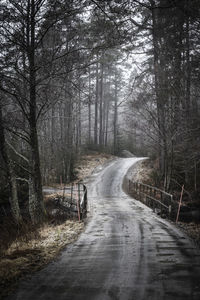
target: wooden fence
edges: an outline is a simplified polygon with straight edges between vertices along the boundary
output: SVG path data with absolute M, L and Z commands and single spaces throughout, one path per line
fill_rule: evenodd
M 167 217 L 170 219 L 174 218 L 174 212 L 177 211 L 177 204 L 173 200 L 173 196 L 170 194 L 155 187 L 153 187 L 149 185 L 138 182 L 134 182 L 130 180 L 128 182 L 128 187 L 129 193 L 133 195 L 134 197 L 142 202 L 151 208 L 163 217 Z

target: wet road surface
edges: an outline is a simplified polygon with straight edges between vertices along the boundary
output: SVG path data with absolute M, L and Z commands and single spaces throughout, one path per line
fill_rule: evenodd
M 147 207 L 126 195 L 122 189 L 123 178 L 127 171 L 138 159 L 134 158 L 128 158 L 114 160 L 104 168 L 93 174 L 88 186 L 89 207 L 90 215 L 86 230 L 75 243 L 67 248 L 58 259 L 25 281 L 21 282 L 16 294 L 7 299 L 12 300 L 69 300 L 113 300 L 135 300 L 174 299 L 195 300 L 200 299 L 200 252 L 187 237 L 172 224 L 159 218 Z

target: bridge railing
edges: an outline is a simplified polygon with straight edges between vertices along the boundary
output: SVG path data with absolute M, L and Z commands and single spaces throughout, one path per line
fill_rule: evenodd
M 61 189 L 59 189 L 63 192 L 61 196 L 57 198 L 57 204 L 61 209 L 66 210 L 74 214 L 77 214 L 79 221 L 84 218 L 85 215 L 86 217 L 87 209 L 87 188 L 84 184 L 77 182 L 79 183 L 73 183 L 69 186 L 65 186 Z
M 140 182 L 136 182 L 129 180 L 128 183 L 128 187 L 129 193 L 142 202 L 146 205 L 153 209 L 154 212 L 156 212 L 162 216 L 165 216 L 169 218 L 169 219 L 173 218 L 173 211 L 175 210 L 175 206 L 177 206 L 174 200 L 173 199 L 173 195 L 170 194 L 162 190 L 157 188 Z

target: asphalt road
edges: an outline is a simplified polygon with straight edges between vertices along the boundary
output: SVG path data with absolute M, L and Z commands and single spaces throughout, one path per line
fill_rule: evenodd
M 200 252 L 187 237 L 172 224 L 159 218 L 147 207 L 126 195 L 122 189 L 123 178 L 127 171 L 138 159 L 133 158 L 117 159 L 93 174 L 88 187 L 90 217 L 85 231 L 75 243 L 67 248 L 57 260 L 25 281 L 21 282 L 16 294 L 7 299 L 12 300 L 79 300 L 101 300 L 114 299 L 127 300 L 182 299 L 187 300 L 200 299 Z

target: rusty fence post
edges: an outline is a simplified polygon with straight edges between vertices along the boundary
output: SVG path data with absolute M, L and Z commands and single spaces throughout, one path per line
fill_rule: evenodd
M 180 211 L 181 204 L 182 202 L 182 198 L 184 189 L 184 185 L 183 184 L 180 197 L 178 209 L 177 213 L 176 222 L 177 224 L 178 220 Z

